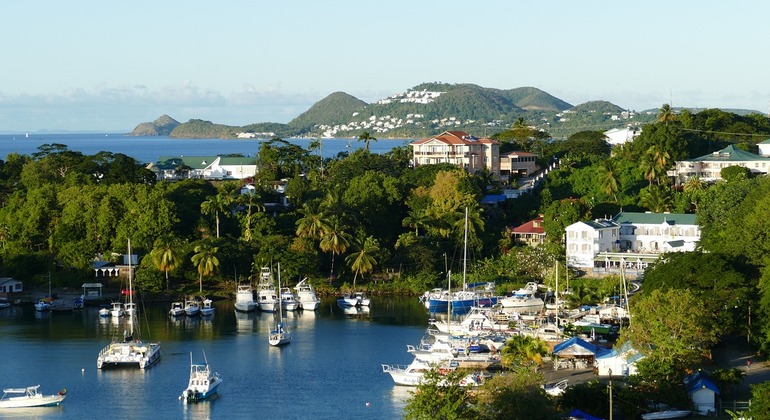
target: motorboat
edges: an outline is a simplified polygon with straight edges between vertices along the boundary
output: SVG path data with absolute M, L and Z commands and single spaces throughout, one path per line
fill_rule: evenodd
M 537 283 L 533 282 L 529 282 L 522 288 L 515 291 L 512 296 L 501 299 L 499 301 L 504 312 L 509 313 L 515 313 L 522 314 L 541 311 L 544 307 L 544 302 L 542 298 L 536 296 L 538 289 Z
M 297 292 L 297 299 L 299 303 L 301 309 L 306 310 L 314 311 L 319 307 L 321 302 L 318 298 L 313 287 L 307 280 L 307 278 L 305 278 L 297 284 L 294 288 Z
M 103 318 L 106 318 L 111 316 L 110 306 L 105 304 L 100 307 L 98 311 L 99 316 Z
M 197 299 L 193 298 L 194 299 L 186 299 L 185 304 L 184 311 L 187 316 L 197 316 L 201 314 L 201 308 L 200 303 Z
M 555 397 L 562 395 L 568 386 L 568 380 L 564 379 L 555 383 L 543 385 L 543 388 L 548 395 Z
M 641 416 L 643 420 L 651 420 L 668 419 L 683 418 L 689 416 L 692 412 L 689 410 L 682 410 L 668 409 L 670 410 L 665 410 L 643 414 Z
M 279 298 L 275 287 L 272 280 L 272 272 L 270 267 L 262 267 L 260 275 L 260 281 L 258 285 L 257 301 L 261 311 L 266 312 L 275 312 L 278 308 L 280 299 Z
M 342 297 L 338 298 L 337 301 L 338 305 L 345 307 L 352 307 L 359 306 L 357 297 L 354 295 L 349 294 L 351 293 L 345 293 Z
M 370 299 L 366 296 L 364 292 L 355 292 L 355 294 L 354 295 L 357 301 L 357 306 L 370 306 Z
M 135 326 L 138 316 L 132 316 L 128 318 L 128 329 L 124 331 L 122 340 L 114 340 L 100 351 L 97 357 L 97 368 L 101 369 L 109 367 L 128 366 L 137 366 L 141 369 L 145 369 L 150 367 L 161 358 L 161 346 L 159 342 L 146 342 L 137 337 L 134 337 L 134 333 L 139 333 L 138 328 L 135 332 Z M 133 269 L 131 262 L 132 255 L 130 241 L 128 242 L 128 256 L 129 266 L 128 285 L 129 283 L 128 296 L 129 302 L 133 304 L 133 291 L 132 287 Z
M 179 398 L 188 403 L 198 402 L 206 399 L 217 393 L 218 387 L 223 381 L 222 377 L 217 373 L 211 370 L 204 351 L 204 364 L 194 363 L 192 353 L 190 355 L 191 364 L 190 367 L 190 375 L 188 385 Z
M 446 373 L 454 369 L 453 367 L 445 367 L 433 365 L 415 358 L 409 365 L 392 365 L 382 364 L 382 371 L 390 375 L 396 385 L 411 386 L 417 386 L 421 384 L 424 378 L 425 374 L 435 366 L 438 368 L 440 373 Z M 485 377 L 480 371 L 475 371 L 468 374 L 460 380 L 459 385 L 465 387 L 472 387 L 480 385 L 483 381 Z
M 216 309 L 212 306 L 213 304 L 212 300 L 207 298 L 203 298 L 205 299 L 202 302 L 202 306 L 200 310 L 201 315 L 206 316 L 210 316 L 214 314 L 215 310 Z
M 125 312 L 123 304 L 119 302 L 111 302 L 110 312 L 112 316 L 118 318 L 123 316 Z
M 124 305 L 124 314 L 127 316 L 134 316 L 137 314 L 137 310 L 136 303 L 132 302 L 126 302 Z
M 253 290 L 251 284 L 238 284 L 236 292 L 236 298 L 234 306 L 237 311 L 246 312 L 251 312 L 255 310 L 257 306 L 257 302 L 254 299 Z
M 39 407 L 58 406 L 65 399 L 66 389 L 63 389 L 56 394 L 50 395 L 44 395 L 39 392 L 39 385 L 22 388 L 9 388 L 3 389 L 3 395 L 0 399 L 0 408 L 26 408 Z
M 176 302 L 172 302 L 171 307 L 169 311 L 169 315 L 173 317 L 177 317 L 185 314 L 184 305 L 183 303 L 179 301 L 174 301 Z
M 284 329 L 282 319 L 282 300 L 278 298 L 278 306 L 279 321 L 275 328 L 270 332 L 268 341 L 271 346 L 282 346 L 290 343 L 291 337 Z M 278 281 L 279 289 L 281 284 L 280 275 L 280 264 L 278 264 Z
M 36 311 L 41 312 L 45 312 L 50 310 L 51 308 L 51 303 L 52 299 L 50 298 L 42 298 L 37 301 L 34 305 Z
M 288 287 L 281 287 L 280 292 L 281 306 L 288 311 L 294 311 L 299 309 L 299 302 L 293 291 Z

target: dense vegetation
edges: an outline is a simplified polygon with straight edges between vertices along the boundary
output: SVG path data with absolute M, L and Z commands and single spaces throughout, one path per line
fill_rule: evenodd
M 770 120 L 760 115 L 741 116 L 716 110 L 674 113 L 666 104 L 632 144 L 610 151 L 600 131 L 583 131 L 557 142 L 520 120 L 495 136 L 506 147 L 539 153 L 542 167 L 556 161 L 559 165 L 533 193 L 497 208 L 479 208 L 481 195 L 506 186 L 485 171 L 472 175 L 450 165 L 409 166 L 410 150 L 402 146 L 382 156 L 362 150 L 323 161 L 319 159 L 320 139 L 306 150 L 277 138 L 262 144 L 258 153 L 260 170 L 254 180 L 257 195 L 238 194 L 240 185 L 232 182 L 214 184 L 197 179 L 159 184 L 149 171 L 127 156 L 103 152 L 89 157 L 69 150 L 63 145 L 44 145 L 33 156 L 8 155 L 0 166 L 0 252 L 3 274 L 41 285 L 43 276 L 52 271 L 55 286 L 77 287 L 92 276 L 90 263 L 96 257 L 111 259 L 124 252 L 129 238 L 142 260 L 136 279 L 144 291 L 178 293 L 199 289 L 232 291 L 232 279 L 255 274 L 261 266 L 280 260 L 285 279 L 309 278 L 320 286 L 361 287 L 383 292 L 417 293 L 444 283 L 449 272 L 461 272 L 465 208 L 468 212 L 469 281 L 495 280 L 501 292 L 530 280 L 552 283 L 554 263 L 564 264 L 563 229 L 574 221 L 610 216 L 620 211 L 695 212 L 702 231 L 699 253 L 667 255 L 647 270 L 643 291 L 632 299 L 632 310 L 645 327 L 623 329 L 620 340 L 639 344 L 645 356 L 636 387 L 655 400 L 678 404 L 683 394 L 680 378 L 685 369 L 696 369 L 712 346 L 726 334 L 744 335 L 760 351 L 770 350 L 770 281 L 767 203 L 770 192 L 770 177 L 752 177 L 745 171 L 725 171 L 725 181 L 710 186 L 696 178 L 676 187 L 666 173 L 676 160 L 703 155 L 731 144 L 749 150 L 770 136 Z M 514 244 L 504 228 L 521 223 L 542 213 L 549 243 L 537 249 Z M 616 280 L 576 279 L 573 304 L 594 302 L 612 294 Z M 285 178 L 289 209 L 275 210 L 276 185 Z M 602 390 L 588 385 L 572 392 L 591 395 Z M 376 141 L 368 132 L 358 134 L 361 141 Z M 494 414 L 497 402 L 488 400 L 488 414 Z

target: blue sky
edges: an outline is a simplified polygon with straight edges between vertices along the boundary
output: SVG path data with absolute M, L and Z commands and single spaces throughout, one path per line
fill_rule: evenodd
M 770 55 L 766 54 L 770 33 L 770 1 L 648 1 L 644 2 L 588 1 L 513 1 L 395 0 L 376 2 L 339 0 L 314 1 L 202 0 L 136 0 L 125 2 L 94 0 L 0 1 L 0 52 L 0 132 L 71 131 L 125 131 L 165 113 L 182 122 L 196 118 L 232 126 L 260 122 L 287 122 L 334 91 L 344 91 L 369 103 L 425 82 L 468 83 L 503 89 L 534 86 L 574 105 L 593 100 L 607 100 L 627 109 L 657 108 L 664 103 L 693 108 L 716 107 L 770 111 Z

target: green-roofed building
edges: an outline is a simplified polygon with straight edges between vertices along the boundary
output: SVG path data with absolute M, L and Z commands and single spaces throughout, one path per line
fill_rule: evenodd
M 681 184 L 690 178 L 697 177 L 706 182 L 715 182 L 721 179 L 721 170 L 727 167 L 736 166 L 740 166 L 748 168 L 753 174 L 766 174 L 770 168 L 770 158 L 762 156 L 736 148 L 732 144 L 724 148 L 707 155 L 688 160 L 680 161 L 676 161 L 676 168 L 673 174 L 670 172 L 669 174 L 675 177 L 677 184 Z
M 189 178 L 216 180 L 241 180 L 251 178 L 255 176 L 257 169 L 255 157 L 232 156 L 164 156 L 159 158 L 158 162 L 148 165 L 148 169 L 156 173 L 159 180 L 175 180 Z

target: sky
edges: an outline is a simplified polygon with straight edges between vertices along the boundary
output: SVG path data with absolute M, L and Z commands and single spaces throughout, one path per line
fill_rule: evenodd
M 195 118 L 235 126 L 261 122 L 288 122 L 331 93 L 342 91 L 370 103 L 426 82 L 465 83 L 501 89 L 533 86 L 573 105 L 604 99 L 629 110 L 645 110 L 669 103 L 675 107 L 749 109 L 770 113 L 770 54 L 766 54 L 770 33 L 770 2 L 738 0 L 732 2 L 703 0 L 624 2 L 611 1 L 419 0 L 358 1 L 346 0 L 217 0 L 135 0 L 124 2 L 97 0 L 0 1 L 0 133 L 93 131 L 128 132 L 138 124 L 166 114 L 182 123 Z

